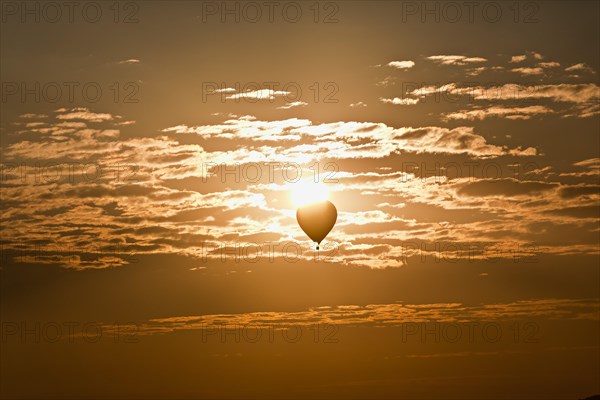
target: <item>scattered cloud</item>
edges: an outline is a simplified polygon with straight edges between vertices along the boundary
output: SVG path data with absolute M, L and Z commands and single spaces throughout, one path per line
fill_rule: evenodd
M 215 314 L 167 317 L 150 320 L 135 326 L 137 332 L 142 335 L 164 334 L 183 330 L 196 330 L 234 328 L 242 326 L 249 326 L 255 329 L 288 329 L 292 326 L 314 326 L 322 324 L 348 326 L 401 326 L 408 323 L 430 323 L 447 324 L 501 321 L 530 320 L 543 317 L 559 320 L 575 321 L 573 320 L 598 321 L 597 311 L 599 304 L 597 299 L 535 299 L 504 303 L 469 305 L 458 303 L 406 304 L 397 303 L 357 305 L 319 306 L 300 311 L 257 312 L 233 314 Z M 496 354 L 491 352 L 457 353 L 407 355 L 407 357 L 454 357 L 470 355 L 486 356 Z M 127 329 L 124 325 L 118 326 L 104 325 L 103 331 L 111 332 L 115 329 Z
M 491 117 L 499 117 L 516 120 L 517 119 L 529 119 L 535 115 L 541 115 L 553 113 L 553 110 L 543 106 L 535 105 L 537 106 L 519 107 L 505 107 L 495 106 L 484 109 L 466 110 L 445 114 L 445 119 L 466 120 L 482 120 Z
M 285 105 L 277 107 L 279 109 L 288 109 L 296 107 L 303 107 L 308 105 L 309 104 L 303 101 L 293 101 L 295 102 L 290 102 L 285 104 Z
M 431 60 L 443 65 L 465 65 L 474 63 L 478 63 L 487 62 L 487 59 L 480 57 L 469 57 L 461 55 L 436 55 L 427 57 L 427 59 Z
M 565 69 L 566 72 L 575 72 L 579 71 L 584 72 L 589 72 L 594 73 L 594 71 L 591 67 L 584 63 L 580 63 L 572 65 L 566 68 Z
M 398 79 L 396 77 L 388 76 L 382 80 L 376 83 L 376 86 L 382 87 L 386 87 L 395 85 L 395 81 Z
M 556 68 L 560 67 L 560 63 L 556 62 L 541 62 L 537 64 L 537 65 L 542 68 Z
M 324 123 L 303 119 L 262 120 L 250 115 L 230 115 L 220 123 L 192 126 L 174 125 L 151 137 L 124 137 L 119 133 L 120 124 L 130 122 L 112 114 L 81 108 L 61 110 L 45 119 L 18 119 L 35 125 L 9 125 L 18 136 L 1 151 L 4 162 L 49 163 L 58 168 L 70 168 L 74 165 L 101 165 L 103 174 L 95 180 L 74 180 L 65 175 L 40 183 L 35 181 L 35 172 L 8 175 L 2 192 L 8 206 L 3 211 L 3 216 L 20 215 L 15 224 L 3 228 L 8 246 L 35 246 L 38 239 L 50 235 L 67 246 L 73 237 L 69 232 L 78 229 L 78 246 L 114 246 L 114 241 L 126 235 L 125 251 L 141 254 L 170 253 L 220 258 L 219 249 L 261 235 L 278 235 L 269 239 L 281 244 L 306 240 L 295 224 L 285 181 L 268 181 L 268 169 L 256 183 L 241 179 L 224 184 L 219 166 L 274 164 L 273 173 L 281 175 L 284 164 L 296 164 L 308 173 L 314 162 L 334 161 L 339 168 L 331 192 L 343 191 L 356 200 L 380 205 L 373 210 L 347 208 L 340 212 L 336 239 L 341 244 L 334 262 L 373 268 L 395 268 L 406 264 L 405 257 L 388 239 L 433 241 L 453 237 L 452 242 L 465 243 L 476 240 L 496 240 L 504 233 L 514 241 L 529 241 L 528 224 L 550 224 L 559 208 L 567 211 L 568 224 L 591 224 L 594 215 L 591 208 L 598 202 L 591 179 L 597 179 L 598 159 L 584 159 L 565 169 L 543 169 L 529 174 L 530 180 L 451 178 L 440 172 L 426 178 L 400 168 L 403 159 L 426 159 L 434 154 L 438 160 L 493 160 L 498 166 L 517 157 L 535 158 L 540 153 L 535 147 L 519 146 L 515 134 L 510 145 L 494 142 L 485 131 L 466 126 L 452 128 L 437 126 L 397 127 L 375 122 L 341 121 Z M 496 105 L 450 118 L 466 121 L 495 117 L 522 118 L 551 113 L 545 106 L 512 107 Z M 117 254 L 89 259 L 50 254 L 37 261 L 77 269 L 125 266 L 129 261 Z M 597 247 L 586 226 L 577 226 L 578 246 L 553 241 L 547 250 L 559 254 L 569 252 L 590 253 Z M 544 95 L 580 101 L 585 86 L 552 87 L 541 90 Z M 53 214 L 53 226 L 40 225 L 35 213 Z M 536 234 L 551 239 L 558 228 L 547 227 Z M 219 149 L 202 147 L 206 139 L 219 139 Z M 360 173 L 352 169 L 357 161 L 366 166 Z M 457 85 L 448 85 L 444 90 L 461 91 Z M 551 181 L 563 177 L 576 183 Z M 213 251 L 202 253 L 203 242 Z M 133 177 L 133 181 L 113 178 L 117 176 Z M 478 96 L 487 97 L 489 93 L 476 91 Z M 18 204 L 30 204 L 26 211 Z M 424 171 L 431 174 L 431 167 L 425 166 Z M 454 215 L 464 215 L 459 222 Z
M 49 116 L 45 114 L 37 114 L 31 113 L 27 113 L 19 116 L 19 118 L 28 119 L 41 119 L 46 118 Z
M 520 68 L 515 68 L 511 69 L 512 72 L 516 72 L 522 75 L 528 76 L 531 75 L 540 75 L 544 74 L 544 72 L 543 68 L 537 67 L 522 67 Z
M 246 99 L 265 100 L 269 100 L 271 101 L 275 99 L 275 97 L 287 96 L 291 94 L 290 92 L 286 91 L 277 91 L 270 89 L 260 89 L 258 90 L 245 92 L 241 93 L 237 93 L 226 96 L 226 99 L 233 99 L 235 100 L 244 98 Z
M 379 100 L 383 103 L 398 105 L 413 105 L 418 103 L 420 99 L 408 98 L 400 98 L 396 97 L 391 99 L 387 98 L 380 98 Z
M 527 57 L 526 55 L 515 55 L 517 56 L 512 56 L 510 61 L 508 62 L 513 63 L 519 63 L 525 61 Z
M 106 113 L 98 113 L 92 112 L 86 108 L 73 108 L 68 112 L 64 109 L 57 110 L 57 112 L 62 112 L 56 116 L 57 119 L 64 120 L 85 120 L 91 122 L 96 122 L 109 121 L 114 119 L 113 115 Z
M 229 88 L 223 88 L 214 90 L 213 94 L 214 93 L 236 93 L 237 91 L 236 89 L 227 87 Z
M 388 66 L 399 69 L 405 70 L 414 67 L 415 63 L 416 62 L 412 61 L 408 60 L 409 61 L 392 61 L 387 64 Z
M 591 158 L 574 163 L 573 165 L 578 166 L 589 168 L 598 169 L 600 170 L 600 158 Z
M 484 158 L 499 156 L 505 154 L 510 154 L 524 156 L 532 156 L 537 154 L 536 149 L 531 147 L 524 150 L 518 149 L 508 149 L 502 146 L 498 146 L 487 143 L 486 139 L 475 133 L 473 127 L 459 127 L 452 129 L 432 127 L 409 130 L 398 138 L 404 148 L 419 152 L 442 153 L 463 153 L 476 155 Z
M 128 60 L 123 60 L 118 62 L 118 64 L 122 65 L 126 65 L 139 64 L 141 61 L 138 59 L 126 59 Z
M 475 68 L 470 68 L 466 70 L 466 75 L 469 76 L 477 76 L 487 70 L 487 68 L 485 67 L 477 67 Z
M 498 86 L 460 86 L 454 82 L 446 85 L 436 86 L 424 86 L 414 90 L 408 94 L 418 97 L 424 97 L 437 94 L 446 93 L 458 96 L 466 96 L 476 100 L 486 101 L 517 100 L 523 101 L 529 99 L 545 99 L 557 102 L 563 102 L 580 104 L 594 102 L 600 99 L 600 87 L 594 83 L 580 84 L 565 84 L 531 85 L 509 84 Z

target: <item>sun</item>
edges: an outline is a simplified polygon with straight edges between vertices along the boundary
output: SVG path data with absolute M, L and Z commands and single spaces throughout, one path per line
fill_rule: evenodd
M 329 193 L 327 187 L 323 184 L 314 182 L 309 180 L 307 181 L 301 181 L 291 184 L 291 197 L 296 207 L 299 208 L 314 203 L 324 201 L 329 199 Z

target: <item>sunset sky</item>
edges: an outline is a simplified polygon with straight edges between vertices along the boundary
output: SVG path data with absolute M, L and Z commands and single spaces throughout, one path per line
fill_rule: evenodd
M 496 2 L 449 3 L 445 2 L 364 1 L 251 3 L 241 2 L 162 1 L 53 3 L 1 2 L 1 287 L 0 393 L 3 398 L 547 398 L 578 399 L 600 393 L 600 86 L 600 3 L 592 1 Z M 337 207 L 337 223 L 318 250 L 296 222 L 296 207 L 321 196 Z

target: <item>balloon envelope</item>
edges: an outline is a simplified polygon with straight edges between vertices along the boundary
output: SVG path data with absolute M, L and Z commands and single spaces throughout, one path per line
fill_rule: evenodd
M 329 201 L 324 201 L 311 204 L 298 208 L 296 214 L 297 220 L 301 228 L 308 236 L 311 239 L 318 244 L 324 239 L 331 230 L 335 224 L 337 219 L 337 211 L 335 206 Z

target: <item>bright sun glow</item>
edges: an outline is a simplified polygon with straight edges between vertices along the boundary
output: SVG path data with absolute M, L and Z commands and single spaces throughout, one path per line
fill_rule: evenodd
M 327 200 L 329 197 L 328 189 L 321 183 L 317 183 L 310 181 L 299 181 L 299 182 L 292 184 L 291 193 L 292 200 L 297 208 L 316 202 Z

